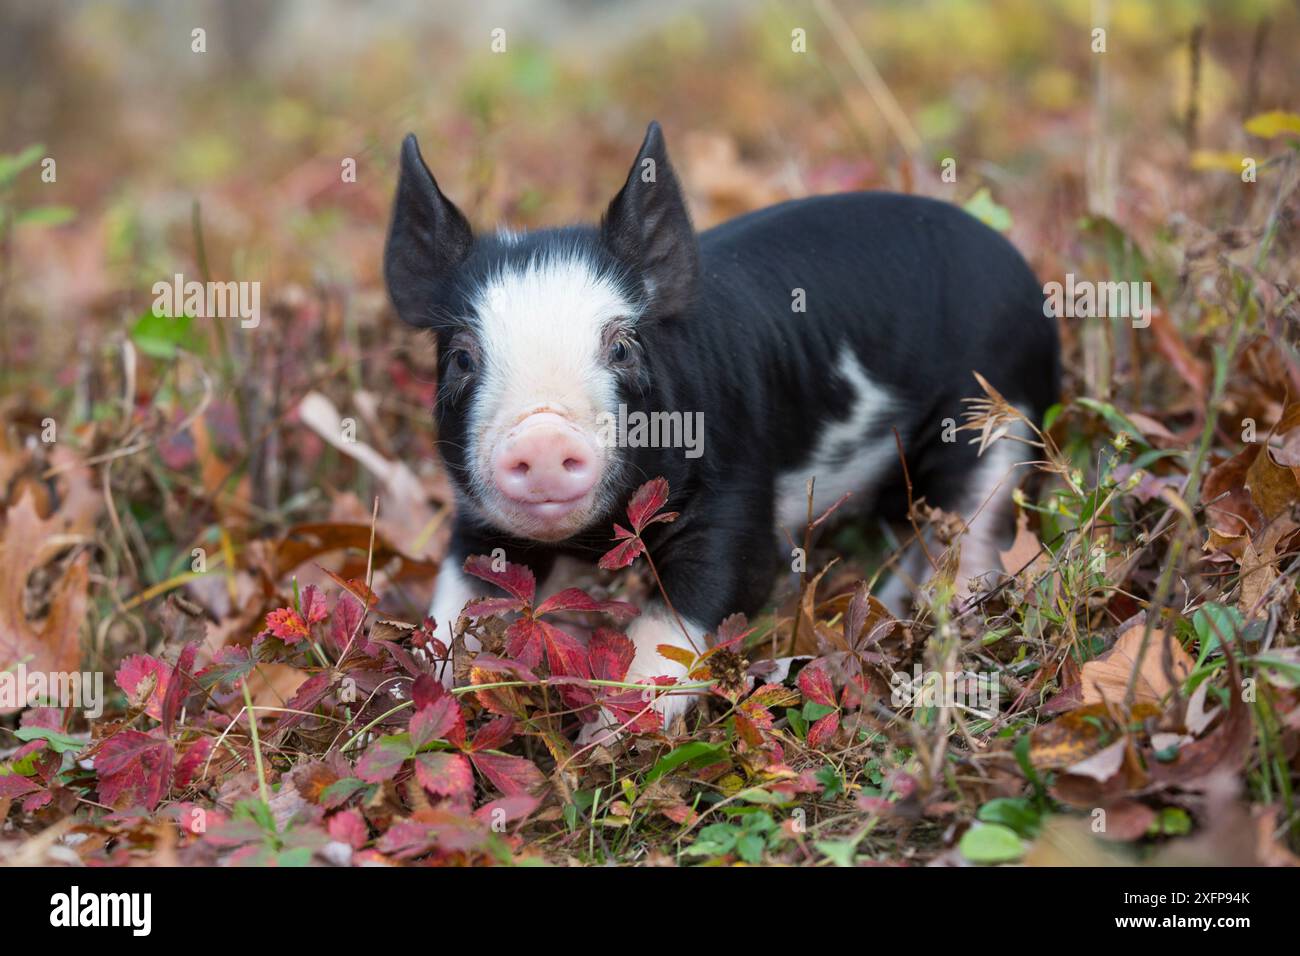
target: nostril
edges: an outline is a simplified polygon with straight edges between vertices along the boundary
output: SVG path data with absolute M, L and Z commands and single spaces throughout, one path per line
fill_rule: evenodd
M 571 457 L 564 459 L 563 466 L 566 471 L 571 473 L 583 470 L 585 466 L 585 462 L 576 458 Z
M 526 462 L 520 461 L 510 468 L 511 473 L 519 477 L 526 477 L 530 470 L 529 464 Z

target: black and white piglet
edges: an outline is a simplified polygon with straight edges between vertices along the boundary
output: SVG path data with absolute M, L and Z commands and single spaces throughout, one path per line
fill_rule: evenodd
M 862 513 L 898 517 L 906 511 L 895 429 L 901 439 L 915 496 L 963 516 L 968 524 L 961 576 L 995 568 L 1017 462 L 1033 457 L 1022 444 L 999 440 L 981 455 L 964 439 L 953 441 L 952 422 L 962 420 L 962 398 L 981 394 L 973 369 L 1036 421 L 1058 395 L 1059 366 L 1056 324 L 1044 316 L 1042 287 L 1010 242 L 956 207 L 930 199 L 876 192 L 824 196 L 781 203 L 696 235 L 658 125 L 652 122 L 630 173 L 599 225 L 474 235 L 465 217 L 440 191 L 412 135 L 406 138 L 384 266 L 390 295 L 402 320 L 437 333 L 439 374 L 436 410 L 440 449 L 458 496 L 452 549 L 439 576 L 431 612 L 443 637 L 479 589 L 459 568 L 466 556 L 503 548 L 509 560 L 530 565 L 542 583 L 560 555 L 594 562 L 606 549 L 632 490 L 651 477 L 666 476 L 677 521 L 652 526 L 646 538 L 668 594 L 696 640 L 731 612 L 755 613 L 768 598 L 779 571 L 791 568 L 787 532 L 800 541 L 807 510 L 806 480 L 814 476 L 817 513 L 851 490 Z M 681 668 L 656 653 L 657 644 L 690 646 L 666 609 L 654 602 L 628 628 L 636 649 L 630 679 L 681 675 Z M 683 447 L 633 447 L 610 438 L 609 422 L 637 422 L 637 414 L 678 413 L 677 422 L 703 426 Z

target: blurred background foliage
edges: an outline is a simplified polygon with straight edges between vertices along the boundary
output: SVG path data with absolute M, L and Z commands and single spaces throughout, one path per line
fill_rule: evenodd
M 388 307 L 379 270 L 398 142 L 414 130 L 442 186 L 481 228 L 594 220 L 619 185 L 649 118 L 662 121 L 699 227 L 786 197 L 857 188 L 903 189 L 953 199 L 1007 231 L 1045 279 L 1091 266 L 1107 274 L 1135 261 L 1152 276 L 1179 277 L 1186 264 L 1163 242 L 1194 214 L 1199 230 L 1224 230 L 1269 198 L 1196 152 L 1233 156 L 1266 146 L 1243 131 L 1243 119 L 1267 109 L 1294 107 L 1297 6 L 1283 0 L 932 0 L 740 2 L 664 0 L 366 4 L 245 0 L 114 3 L 0 1 L 0 155 L 56 160 L 57 180 L 45 182 L 34 162 L 0 185 L 5 218 L 0 297 L 1 410 L 19 442 L 53 414 L 88 456 L 157 436 L 153 468 L 125 461 L 112 478 L 130 498 L 151 487 L 169 507 L 138 505 L 144 586 L 183 566 L 188 541 L 211 538 L 239 512 L 235 538 L 341 508 L 337 490 L 366 502 L 383 481 L 295 421 L 301 397 L 321 389 L 343 414 L 360 413 L 365 441 L 416 471 L 433 503 L 447 498 L 434 462 L 430 417 L 434 368 L 428 343 L 398 327 Z M 153 283 L 175 276 L 261 282 L 263 323 L 253 331 L 229 321 L 164 326 L 145 320 Z M 1081 343 L 1066 329 L 1071 391 L 1108 398 L 1124 374 L 1123 346 Z M 1222 314 L 1192 309 L 1176 319 L 1186 329 L 1222 322 Z M 198 441 L 185 423 L 199 408 L 206 431 Z M 1095 26 L 1106 29 L 1106 53 L 1093 53 Z M 956 182 L 940 178 L 944 159 L 956 160 Z M 213 491 L 240 504 L 213 512 Z M 493 52 L 493 30 L 505 30 L 505 52 Z M 437 536 L 427 528 L 418 543 L 437 552 Z M 193 30 L 203 29 L 206 52 L 193 52 Z M 1160 381 L 1143 380 L 1148 398 L 1160 398 Z M 341 174 L 355 160 L 355 183 Z

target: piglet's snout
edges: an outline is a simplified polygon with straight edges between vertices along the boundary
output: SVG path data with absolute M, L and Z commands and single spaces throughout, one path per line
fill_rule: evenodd
M 594 487 L 599 476 L 599 464 L 596 450 L 582 432 L 562 416 L 548 411 L 530 415 L 510 430 L 498 447 L 493 460 L 493 478 L 499 490 L 508 498 L 521 503 L 570 502 L 582 498 Z

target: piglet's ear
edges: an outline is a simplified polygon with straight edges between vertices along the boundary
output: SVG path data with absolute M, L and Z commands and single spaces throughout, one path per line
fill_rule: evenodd
M 669 161 L 663 135 L 658 122 L 650 122 L 642 145 L 625 184 L 611 203 L 602 222 L 602 235 L 605 243 L 616 256 L 642 278 L 649 294 L 648 312 L 655 314 L 681 313 L 688 305 L 694 293 L 699 271 L 697 241 L 676 176 Z
M 468 254 L 473 241 L 471 229 L 463 214 L 441 192 L 423 160 L 414 134 L 408 134 L 402 143 L 400 176 L 385 250 L 384 273 L 389 293 L 401 319 L 411 325 L 425 327 L 435 324 L 442 286 Z

